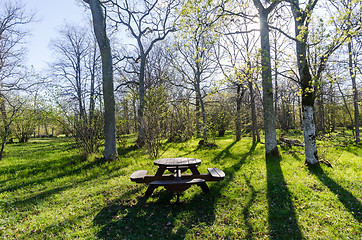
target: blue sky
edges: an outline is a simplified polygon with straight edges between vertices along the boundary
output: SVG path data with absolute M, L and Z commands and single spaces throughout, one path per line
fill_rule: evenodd
M 31 34 L 28 38 L 28 46 L 27 65 L 33 65 L 36 70 L 41 70 L 47 66 L 47 62 L 52 61 L 52 53 L 49 47 L 49 41 L 57 37 L 57 33 L 61 26 L 63 26 L 65 22 L 72 23 L 77 23 L 81 24 L 82 22 L 87 21 L 87 14 L 85 8 L 79 4 L 80 0 L 22 0 L 22 3 L 26 5 L 26 8 L 30 11 L 36 12 L 36 18 L 38 21 L 29 25 L 28 27 Z

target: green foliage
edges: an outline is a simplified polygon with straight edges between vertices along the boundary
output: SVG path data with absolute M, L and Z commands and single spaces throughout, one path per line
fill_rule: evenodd
M 186 99 L 181 99 L 180 101 L 172 104 L 169 109 L 170 118 L 168 120 L 169 127 L 169 131 L 168 142 L 183 142 L 191 139 L 193 135 L 194 131 L 194 122 L 191 120 L 194 119 L 194 110 L 193 112 L 189 104 Z
M 6 239 L 198 239 L 288 239 L 292 236 L 296 239 L 360 239 L 362 230 L 362 210 L 361 145 L 335 146 L 326 152 L 326 158 L 332 163 L 333 169 L 324 165 L 310 169 L 304 166 L 304 158 L 301 147 L 282 149 L 282 160 L 265 162 L 263 144 L 252 144 L 251 138 L 243 138 L 237 142 L 233 140 L 232 134 L 215 140 L 221 149 L 206 149 L 198 148 L 198 139 L 176 144 L 172 143 L 166 144 L 165 157 L 195 157 L 201 159 L 200 172 L 207 173 L 207 167 L 218 167 L 226 173 L 226 178 L 222 181 L 208 183 L 211 192 L 205 194 L 195 185 L 181 195 L 181 204 L 175 204 L 175 196 L 161 188 L 157 189 L 149 199 L 142 198 L 146 189 L 146 185 L 133 183 L 128 179 L 131 173 L 140 169 L 146 169 L 151 174 L 156 173 L 156 168 L 141 149 L 128 146 L 136 139 L 130 135 L 127 139 L 127 147 L 119 151 L 121 157 L 120 161 L 104 162 L 94 157 L 85 160 L 79 157 L 71 142 L 60 139 L 35 139 L 26 144 L 9 144 L 9 152 L 0 165 L 0 237 Z M 336 135 L 332 138 L 333 142 L 323 140 L 318 144 L 334 145 L 340 136 Z M 297 132 L 287 138 L 302 138 Z
M 231 100 L 227 98 L 227 97 L 220 94 L 220 96 L 216 95 L 210 98 L 215 101 L 207 108 L 207 112 L 209 117 L 207 123 L 208 121 L 208 128 L 214 140 L 216 136 L 222 137 L 225 133 L 229 126 L 232 119 L 232 110 L 231 105 L 229 101 Z
M 13 120 L 12 128 L 12 132 L 17 139 L 22 143 L 27 142 L 32 134 L 33 134 L 36 127 L 36 114 L 34 110 L 29 106 L 24 106 L 24 108 L 22 111 L 22 113 Z
M 161 144 L 165 137 L 166 118 L 168 113 L 167 92 L 163 86 L 158 86 L 160 87 L 155 87 L 148 90 L 145 97 L 145 112 L 143 120 L 143 124 L 145 133 L 145 143 L 144 147 L 151 158 L 157 158 L 159 155 L 161 147 Z

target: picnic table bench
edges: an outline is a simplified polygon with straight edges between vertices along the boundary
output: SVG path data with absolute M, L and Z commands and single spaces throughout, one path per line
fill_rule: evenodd
M 187 189 L 192 185 L 199 185 L 204 192 L 208 192 L 209 188 L 206 183 L 206 181 L 217 181 L 221 180 L 225 178 L 225 173 L 221 170 L 217 168 L 208 168 L 208 173 L 203 174 L 198 171 L 197 167 L 201 162 L 201 160 L 193 158 L 165 158 L 163 159 L 155 160 L 154 164 L 158 166 L 158 169 L 155 175 L 147 175 L 147 170 L 139 170 L 132 173 L 130 177 L 131 181 L 138 183 L 143 183 L 150 184 L 145 194 L 146 196 L 150 196 L 157 187 L 162 186 L 168 190 L 177 194 L 177 202 L 179 202 L 179 194 Z M 182 173 L 190 168 L 191 174 L 186 174 Z M 163 174 L 167 170 L 172 174 Z

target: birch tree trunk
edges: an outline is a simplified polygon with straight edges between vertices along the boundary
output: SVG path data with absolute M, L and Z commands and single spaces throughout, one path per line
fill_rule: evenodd
M 113 160 L 118 158 L 117 149 L 116 131 L 115 110 L 114 88 L 113 83 L 113 69 L 111 49 L 109 40 L 106 31 L 106 23 L 105 18 L 101 4 L 98 0 L 83 0 L 89 4 L 92 13 L 94 30 L 98 44 L 101 53 L 102 65 L 103 87 L 104 109 L 104 116 L 105 126 L 104 124 L 105 143 L 104 158 L 107 160 Z
M 316 1 L 313 2 L 313 5 L 310 5 L 308 10 L 302 11 L 299 7 L 299 1 L 297 0 L 292 5 L 292 10 L 294 18 L 295 24 L 296 46 L 297 63 L 302 91 L 302 107 L 303 125 L 304 131 L 305 151 L 305 155 L 306 163 L 312 165 L 318 164 L 318 157 L 315 138 L 316 138 L 315 128 L 314 113 L 314 100 L 313 82 L 308 63 L 307 58 L 307 49 L 308 27 L 310 14 L 312 10 L 316 3 Z

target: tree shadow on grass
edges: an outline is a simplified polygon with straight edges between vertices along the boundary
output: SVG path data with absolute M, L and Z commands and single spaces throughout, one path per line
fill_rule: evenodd
M 292 202 L 291 195 L 288 189 L 287 184 L 284 178 L 282 170 L 280 164 L 280 159 L 272 159 L 266 160 L 267 178 L 267 194 L 269 210 L 268 216 L 269 228 L 269 234 L 271 239 L 304 239 L 304 238 L 299 227 L 293 203 Z
M 228 158 L 233 158 L 232 153 L 231 155 L 230 150 L 238 141 L 235 140 L 228 146 L 217 155 L 212 161 L 217 163 L 221 161 L 220 160 L 227 157 Z M 252 153 L 255 149 L 256 148 L 256 144 L 254 143 L 251 148 L 247 154 L 248 155 Z
M 53 182 L 54 179 L 60 179 L 64 178 L 69 179 L 70 177 L 74 180 L 68 180 L 58 186 L 53 186 L 52 184 L 44 190 L 40 191 L 36 191 L 32 192 L 30 189 L 28 195 L 22 198 L 14 198 L 14 200 L 10 202 L 6 202 L 0 203 L 4 205 L 4 208 L 13 208 L 14 206 L 21 207 L 35 207 L 36 205 L 52 196 L 76 187 L 80 185 L 93 180 L 102 177 L 107 179 L 119 176 L 117 172 L 107 175 L 101 175 L 107 170 L 101 169 L 101 172 L 96 171 L 92 171 L 92 169 L 100 166 L 100 165 L 105 162 L 101 159 L 97 159 L 88 162 L 84 165 L 78 165 L 70 168 L 56 169 L 58 170 L 56 174 L 45 177 L 36 178 L 32 177 L 27 181 L 21 183 L 15 184 L 11 186 L 1 190 L 0 193 L 8 191 L 13 191 L 31 186 L 41 185 L 45 183 Z M 77 176 L 84 171 L 89 173 L 85 176 L 77 180 Z M 72 160 L 67 158 L 63 160 L 67 162 L 67 159 L 71 161 Z
M 80 164 L 82 161 L 81 157 L 77 156 L 73 156 L 71 157 L 64 157 L 60 158 L 55 161 L 43 162 L 38 163 L 40 164 L 29 163 L 28 169 L 23 166 L 19 167 L 18 174 L 19 177 L 25 181 L 18 182 L 15 181 L 15 183 L 5 188 L 0 188 L 0 193 L 10 191 L 14 191 L 18 189 L 30 186 L 35 184 L 37 185 L 41 184 L 45 182 L 50 182 L 55 179 L 59 179 L 65 177 L 73 176 L 77 175 L 83 171 L 89 170 L 93 168 L 102 164 L 104 162 L 100 159 L 96 159 L 93 161 L 89 161 L 87 164 L 83 165 Z M 47 171 L 50 173 L 46 175 L 41 174 Z M 37 174 L 40 174 L 39 178 L 36 177 Z M 16 169 L 17 165 L 12 168 Z M 15 177 L 13 180 L 17 180 Z
M 341 148 L 344 150 L 351 153 L 351 154 L 355 154 L 354 155 L 362 157 L 362 144 L 357 145 L 355 144 L 351 145 L 353 144 L 349 145 L 345 147 Z
M 222 189 L 229 185 L 234 178 L 236 173 L 245 162 L 246 158 L 256 149 L 256 144 L 251 147 L 250 151 L 242 155 L 239 161 L 233 165 L 223 170 L 226 175 L 225 180 L 210 184 L 210 193 L 203 193 L 200 189 L 197 193 L 193 195 L 192 199 L 186 200 L 180 204 L 170 203 L 175 196 L 168 191 L 158 190 L 151 196 L 153 202 L 147 202 L 147 198 L 143 197 L 139 197 L 136 199 L 125 199 L 125 196 L 111 203 L 100 211 L 94 219 L 94 223 L 101 227 L 97 236 L 102 239 L 184 239 L 188 233 L 193 234 L 196 238 L 199 231 L 212 225 L 215 221 L 215 210 L 217 207 L 217 201 L 222 195 Z M 248 208 L 243 212 L 244 216 L 249 215 Z M 224 150 L 231 148 L 235 143 L 233 143 Z M 249 226 L 251 233 L 253 227 Z M 215 159 L 221 158 L 216 156 Z M 247 207 L 251 206 L 251 202 Z
M 247 177 L 244 173 L 244 180 L 245 180 L 248 187 L 250 189 L 251 195 L 242 212 L 242 214 L 244 218 L 244 222 L 247 229 L 247 237 L 246 235 L 245 239 L 253 239 L 254 237 L 254 232 L 252 224 L 250 218 L 250 209 L 256 197 L 256 192 L 254 188 L 250 182 L 251 178 L 251 176 Z
M 126 156 L 132 152 L 136 151 L 140 149 L 138 146 L 134 145 L 124 148 L 119 148 L 118 151 L 118 155 L 121 156 Z
M 313 174 L 326 186 L 337 196 L 339 200 L 358 222 L 362 223 L 362 206 L 358 199 L 351 193 L 345 189 L 335 181 L 328 176 L 327 175 L 321 167 L 320 165 L 316 165 L 318 166 L 313 166 L 309 167 L 309 171 Z

